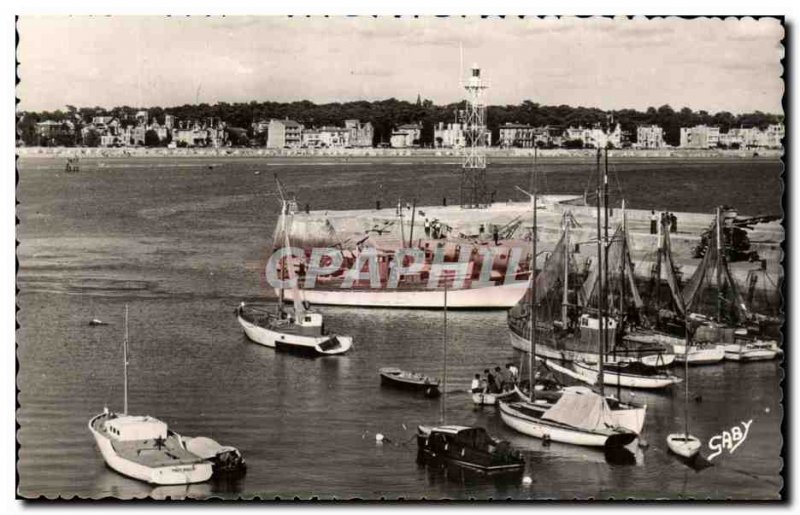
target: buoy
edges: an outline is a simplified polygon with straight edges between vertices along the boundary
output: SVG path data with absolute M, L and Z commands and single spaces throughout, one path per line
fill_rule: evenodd
M 531 485 L 532 483 L 532 478 L 529 476 L 524 476 L 523 479 L 523 484 L 526 485 Z
M 770 411 L 771 411 L 769 407 L 766 407 L 765 409 L 765 413 L 770 413 Z
M 382 442 L 384 439 L 384 435 L 380 433 L 377 433 L 375 437 L 377 443 L 378 442 Z
M 640 438 L 639 441 L 638 446 L 643 449 L 647 448 L 649 447 L 649 443 L 645 440 Z

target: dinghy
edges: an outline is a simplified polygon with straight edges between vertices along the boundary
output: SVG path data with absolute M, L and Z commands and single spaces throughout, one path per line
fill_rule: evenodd
M 682 434 L 670 434 L 667 438 L 667 443 L 669 450 L 677 455 L 687 459 L 694 457 L 699 451 L 702 445 L 698 439 L 690 434 L 689 429 L 689 415 L 688 411 L 689 401 L 689 360 L 687 355 L 684 360 L 684 430 Z M 681 309 L 684 314 L 684 319 L 686 339 L 684 347 L 684 352 L 688 355 L 691 344 L 691 334 L 689 330 L 689 322 L 686 313 L 686 309 Z M 686 307 L 681 304 L 681 308 Z
M 428 397 L 436 397 L 440 394 L 439 387 L 439 380 L 427 376 L 422 374 L 403 370 L 395 367 L 384 367 L 379 370 L 382 385 L 407 390 L 422 392 Z

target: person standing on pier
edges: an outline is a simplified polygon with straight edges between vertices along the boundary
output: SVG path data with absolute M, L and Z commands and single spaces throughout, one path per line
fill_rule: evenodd
M 650 234 L 654 235 L 657 234 L 657 230 L 658 216 L 653 209 L 652 211 L 651 209 L 650 224 Z
M 498 228 L 495 224 L 493 227 L 493 236 L 494 242 L 496 246 L 499 245 L 499 233 Z
M 426 237 L 430 237 L 431 230 L 431 226 L 430 222 L 428 218 L 425 218 L 424 225 L 424 230 Z
M 670 232 L 673 233 L 677 233 L 677 217 L 674 213 L 670 213 Z
M 485 231 L 485 227 L 484 223 L 481 223 L 479 229 L 479 238 L 483 239 L 482 238 L 483 236 Z

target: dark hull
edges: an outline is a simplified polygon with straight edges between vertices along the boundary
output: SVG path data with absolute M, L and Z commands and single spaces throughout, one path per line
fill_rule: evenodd
M 418 434 L 417 438 L 418 450 L 418 458 L 441 461 L 476 470 L 487 472 L 512 471 L 524 468 L 524 460 L 520 457 L 516 457 L 509 454 L 488 453 L 465 446 L 450 444 L 446 446 L 438 445 L 431 438 Z
M 289 344 L 284 342 L 276 341 L 275 346 L 276 351 L 283 352 L 294 355 L 306 357 L 317 357 L 325 355 L 317 351 L 316 347 L 304 345 Z
M 427 384 L 420 382 L 409 381 L 387 375 L 381 374 L 381 385 L 401 390 L 417 392 L 421 393 L 428 397 L 438 397 L 440 394 L 439 388 L 437 384 Z

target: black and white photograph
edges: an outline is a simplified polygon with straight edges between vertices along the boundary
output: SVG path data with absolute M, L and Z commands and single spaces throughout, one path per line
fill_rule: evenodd
M 598 501 L 786 501 L 788 366 L 787 312 L 786 39 L 792 25 L 779 13 L 772 16 L 280 16 L 23 14 L 15 18 L 16 316 L 16 498 L 23 501 L 137 500 Z

